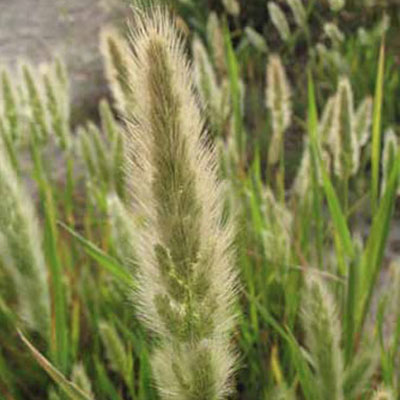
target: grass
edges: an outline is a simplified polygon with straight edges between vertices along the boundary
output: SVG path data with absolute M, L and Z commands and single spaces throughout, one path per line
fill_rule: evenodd
M 232 245 L 220 254 L 235 250 L 235 261 L 231 263 L 240 282 L 234 309 L 237 320 L 226 343 L 213 344 L 213 353 L 222 359 L 229 346 L 237 350 L 231 393 L 216 388 L 215 370 L 202 341 L 193 339 L 197 331 L 207 332 L 206 325 L 194 324 L 198 316 L 215 312 L 222 316 L 230 304 L 203 302 L 172 254 L 180 253 L 187 238 L 179 235 L 198 220 L 196 205 L 211 200 L 213 193 L 202 193 L 200 200 L 191 191 L 191 168 L 200 157 L 181 152 L 182 157 L 170 161 L 181 173 L 184 201 L 168 182 L 168 168 L 160 168 L 160 187 L 171 189 L 161 197 L 169 204 L 175 203 L 181 230 L 162 231 L 176 223 L 171 213 L 161 215 L 167 226 L 146 226 L 153 214 L 146 214 L 153 202 L 145 203 L 151 186 L 148 174 L 137 161 L 151 150 L 144 136 L 141 153 L 132 153 L 129 131 L 137 138 L 147 130 L 149 121 L 161 136 L 170 122 L 164 109 L 177 110 L 160 102 L 149 120 L 144 115 L 146 98 L 176 102 L 168 93 L 172 78 L 181 86 L 187 81 L 173 76 L 180 63 L 160 74 L 160 63 L 169 63 L 155 55 L 152 65 L 135 73 L 143 47 L 131 57 L 128 40 L 115 31 L 104 31 L 101 43 L 112 100 L 99 103 L 99 120 L 71 123 L 68 79 L 61 60 L 56 60 L 43 72 L 25 63 L 16 76 L 4 69 L 1 75 L 0 127 L 2 155 L 0 159 L 0 191 L 5 197 L 0 208 L 0 398 L 17 400 L 28 399 L 220 399 L 396 399 L 400 397 L 399 363 L 400 315 L 398 308 L 398 260 L 387 261 L 385 250 L 396 213 L 400 159 L 397 140 L 399 74 L 395 64 L 393 35 L 398 23 L 395 16 L 386 30 L 383 7 L 364 8 L 356 1 L 348 1 L 342 10 L 331 11 L 330 2 L 307 2 L 304 13 L 294 17 L 295 7 L 278 2 L 291 32 L 283 41 L 263 2 L 246 7 L 242 2 L 210 1 L 199 7 L 194 1 L 169 2 L 188 36 L 188 54 L 192 38 L 197 85 L 216 83 L 216 88 L 198 87 L 200 105 L 210 132 L 207 140 L 215 146 L 221 190 L 217 200 L 221 203 L 218 224 L 234 219 L 236 226 Z M 153 249 L 153 235 L 163 239 L 157 262 L 165 267 L 168 296 L 186 295 L 183 306 L 189 331 L 147 330 L 142 318 L 151 308 L 153 286 L 143 281 L 143 270 Z M 266 104 L 266 69 L 271 59 L 281 64 L 291 88 L 291 96 L 272 95 L 277 101 Z M 268 163 L 275 119 L 282 115 L 282 98 L 290 101 L 291 119 L 283 133 L 278 163 Z M 373 109 L 362 139 L 354 138 L 358 105 L 373 94 Z M 188 119 L 183 135 L 196 135 L 196 113 L 187 102 L 175 103 L 187 107 L 181 114 Z M 160 305 L 153 316 L 151 328 L 176 314 Z M 341 31 L 343 40 L 321 36 L 326 22 L 334 23 Z M 225 246 L 224 231 L 200 240 Z M 328 128 L 323 126 L 324 109 L 330 98 L 333 111 Z M 351 167 L 348 142 L 357 147 L 357 168 Z M 166 161 L 167 138 L 156 159 Z M 41 312 L 38 292 L 48 307 L 48 318 Z M 145 88 L 149 73 L 160 84 Z M 212 170 L 211 165 L 201 164 L 199 174 Z M 205 226 L 216 218 L 214 212 L 201 223 Z M 169 395 L 171 385 L 185 389 Z M 39 275 L 43 269 L 48 279 L 43 283 Z M 383 288 L 380 282 L 384 276 L 390 277 Z M 276 84 L 275 91 L 285 90 L 285 85 Z M 218 94 L 218 102 L 206 97 Z M 131 166 L 127 155 L 135 154 Z M 175 361 L 169 366 L 164 355 Z M 341 90 L 347 78 L 350 85 Z M 136 247 L 145 238 L 140 251 Z M 161 201 L 160 210 L 168 207 Z

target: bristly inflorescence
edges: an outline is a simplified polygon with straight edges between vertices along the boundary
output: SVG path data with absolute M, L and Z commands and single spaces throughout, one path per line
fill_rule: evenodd
M 47 273 L 44 255 L 41 246 L 39 226 L 32 205 L 29 201 L 25 192 L 22 187 L 18 177 L 13 169 L 7 156 L 2 149 L 3 144 L 0 140 L 0 195 L 1 199 L 0 206 L 0 249 L 2 261 L 14 285 L 17 296 L 20 317 L 28 327 L 46 336 L 50 333 L 50 297 L 47 279 Z
M 303 308 L 302 316 L 306 337 L 306 342 L 312 358 L 315 369 L 318 398 L 339 400 L 344 399 L 343 392 L 343 387 L 344 363 L 342 357 L 342 352 L 340 347 L 341 329 L 335 301 L 332 295 L 328 290 L 325 283 L 318 276 L 310 274 L 309 272 L 303 294 Z
M 131 38 L 132 49 L 131 60 L 135 73 L 130 75 L 130 88 L 137 98 L 140 93 L 140 101 L 125 115 L 128 122 L 127 136 L 130 185 L 136 214 L 145 222 L 137 229 L 136 252 L 139 265 L 136 299 L 141 317 L 145 324 L 160 337 L 160 346 L 154 354 L 152 362 L 155 378 L 162 397 L 166 399 L 221 399 L 229 392 L 234 359 L 229 338 L 234 321 L 233 305 L 236 285 L 232 251 L 232 226 L 223 217 L 223 203 L 221 186 L 216 178 L 216 165 L 213 152 L 206 141 L 203 122 L 194 92 L 191 67 L 185 55 L 184 43 L 171 18 L 162 8 L 154 8 L 150 11 L 136 13 Z
M 292 112 L 291 108 L 291 89 L 281 60 L 278 55 L 272 55 L 269 60 L 266 73 L 267 82 L 266 95 L 266 104 L 271 113 L 272 121 L 272 129 L 273 129 L 269 153 L 269 163 L 274 164 L 279 160 L 280 152 L 284 133 L 289 126 L 290 125 Z
M 393 128 L 388 128 L 384 133 L 384 142 L 382 158 L 382 174 L 383 174 L 381 195 L 383 195 L 385 191 L 387 183 L 388 183 L 391 171 L 394 167 L 396 158 L 398 151 L 399 146 L 397 137 Z
M 360 150 L 354 128 L 354 109 L 352 89 L 348 78 L 341 78 L 336 96 L 333 121 L 332 125 L 330 142 L 334 156 L 334 165 L 335 173 L 341 177 L 345 176 L 349 177 L 357 172 L 359 164 L 359 152 Z
M 271 21 L 277 30 L 282 40 L 286 42 L 290 40 L 291 34 L 289 25 L 285 15 L 281 8 L 276 3 L 272 1 L 268 3 L 268 9 Z

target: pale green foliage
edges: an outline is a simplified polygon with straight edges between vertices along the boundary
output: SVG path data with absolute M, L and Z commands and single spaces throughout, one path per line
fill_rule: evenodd
M 220 185 L 217 181 L 213 156 L 203 143 L 203 124 L 193 92 L 193 76 L 183 49 L 183 43 L 173 23 L 164 10 L 156 9 L 135 18 L 132 39 L 133 46 L 132 63 L 136 72 L 130 79 L 130 87 L 141 96 L 141 101 L 127 115 L 127 119 L 136 121 L 128 126 L 129 159 L 131 163 L 130 185 L 133 189 L 135 213 L 146 222 L 137 229 L 136 250 L 139 265 L 137 301 L 141 318 L 148 327 L 157 333 L 160 339 L 160 347 L 155 351 L 152 361 L 154 375 L 162 397 L 166 399 L 221 399 L 231 390 L 230 381 L 234 358 L 230 349 L 229 336 L 234 320 L 233 305 L 235 281 L 231 250 L 231 225 L 222 222 L 223 202 Z
M 302 314 L 303 324 L 306 334 L 306 343 L 314 366 L 318 396 L 319 399 L 330 400 L 337 400 L 344 399 L 343 394 L 343 386 L 344 368 L 340 346 L 341 333 L 341 329 L 336 306 L 333 296 L 327 289 L 325 284 L 316 276 L 309 273 L 306 280 L 306 284 L 303 293 L 303 310 Z
M 19 314 L 28 327 L 37 331 L 46 337 L 50 332 L 50 302 L 46 267 L 41 245 L 41 234 L 32 205 L 32 200 L 29 200 L 29 196 L 22 187 L 4 152 L 0 148 L 0 195 L 1 199 L 0 206 L 0 243 L 2 263 L 14 285 L 18 300 Z
M 291 36 L 289 25 L 285 15 L 281 8 L 274 2 L 270 1 L 268 5 L 269 14 L 272 22 L 277 30 L 280 36 L 283 41 L 288 41 Z
M 61 396 L 58 393 L 54 388 L 49 389 L 48 400 L 61 400 Z

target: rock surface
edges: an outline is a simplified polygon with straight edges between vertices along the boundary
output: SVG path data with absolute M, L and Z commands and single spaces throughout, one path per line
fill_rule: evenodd
M 103 64 L 99 49 L 99 33 L 102 27 L 111 24 L 122 25 L 129 12 L 127 2 L 123 0 L 0 0 L 0 64 L 8 66 L 13 73 L 20 59 L 37 64 L 50 61 L 56 53 L 66 62 L 71 81 L 72 109 L 75 120 L 91 113 L 97 106 L 98 100 L 107 93 L 103 70 Z

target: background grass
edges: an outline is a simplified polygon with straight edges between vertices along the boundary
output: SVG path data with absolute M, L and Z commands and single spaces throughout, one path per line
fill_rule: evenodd
M 227 110 L 204 107 L 211 137 L 220 151 L 221 178 L 227 180 L 227 211 L 237 214 L 237 263 L 242 286 L 237 307 L 240 318 L 233 337 L 239 351 L 236 393 L 231 398 L 250 399 L 340 399 L 371 399 L 378 388 L 387 391 L 389 398 L 399 398 L 398 350 L 400 334 L 398 262 L 388 265 L 384 252 L 394 215 L 400 163 L 398 150 L 388 171 L 381 164 L 386 128 L 392 126 L 397 133 L 399 117 L 398 20 L 400 10 L 395 2 L 378 2 L 368 7 L 364 1 L 348 1 L 341 11 L 332 11 L 327 1 L 304 1 L 308 23 L 299 28 L 287 2 L 278 2 L 288 21 L 291 36 L 285 42 L 272 22 L 265 1 L 237 2 L 176 0 L 167 5 L 174 11 L 190 43 L 196 36 L 205 47 L 220 93 L 227 98 Z M 29 68 L 15 80 L 4 72 L 2 82 L 0 129 L 4 146 L 22 185 L 28 186 L 31 196 L 23 201 L 32 202 L 40 218 L 43 252 L 49 277 L 51 316 L 49 333 L 28 329 L 18 307 L 21 295 L 5 265 L 8 261 L 4 243 L 0 271 L 0 397 L 5 399 L 74 398 L 123 399 L 156 399 L 148 357 L 156 340 L 145 332 L 136 319 L 131 297 L 135 265 L 129 232 L 138 221 L 124 213 L 129 202 L 121 174 L 123 159 L 123 125 L 118 116 L 118 104 L 101 103 L 98 120 L 71 127 L 67 78 L 60 62 L 55 61 L 48 71 L 49 85 L 38 70 Z M 340 76 L 349 77 L 357 106 L 368 94 L 374 96 L 372 138 L 362 151 L 360 171 L 348 181 L 349 201 L 343 201 L 343 184 L 324 162 L 319 135 L 319 120 L 328 98 L 335 93 Z M 272 131 L 271 116 L 265 105 L 265 68 L 272 53 L 280 54 L 292 88 L 293 121 L 284 138 L 285 196 L 277 188 L 277 168 L 268 166 L 268 152 Z M 299 168 L 305 139 L 311 155 L 308 191 L 300 198 L 291 188 Z M 337 42 L 323 32 L 326 22 L 334 22 L 344 37 Z M 306 303 L 305 298 L 316 298 L 327 291 L 330 302 Z M 22 341 L 16 329 L 21 329 L 34 347 Z M 315 276 L 322 285 L 307 285 L 309 275 Z M 383 290 L 379 290 L 381 276 L 389 276 Z M 213 124 L 214 115 L 222 115 L 221 124 Z M 385 187 L 380 186 L 384 172 L 388 177 Z M 339 393 L 329 389 L 328 383 L 337 385 Z

